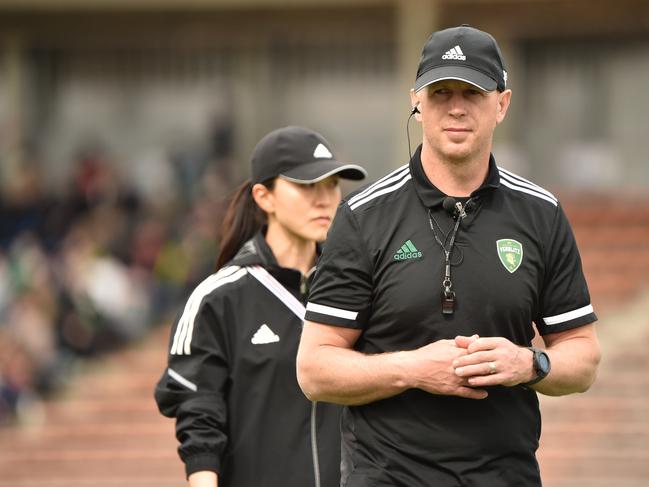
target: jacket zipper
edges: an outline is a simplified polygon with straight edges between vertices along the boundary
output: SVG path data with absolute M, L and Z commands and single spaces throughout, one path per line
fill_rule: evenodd
M 300 285 L 300 293 L 302 298 L 305 299 L 308 297 L 309 287 L 309 280 L 311 275 L 315 272 L 316 268 L 314 265 L 306 274 L 301 274 Z
M 303 299 L 306 298 L 308 291 L 308 276 L 302 275 L 301 274 L 300 285 L 300 294 Z
M 320 487 L 320 471 L 317 438 L 316 413 L 317 415 L 317 402 L 312 402 L 311 417 L 311 443 L 313 459 L 313 463 L 315 483 L 315 487 Z

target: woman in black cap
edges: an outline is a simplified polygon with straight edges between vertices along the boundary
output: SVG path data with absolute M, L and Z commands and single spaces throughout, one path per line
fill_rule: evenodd
M 167 368 L 156 387 L 155 397 L 162 414 L 176 418 L 176 435 L 180 442 L 179 451 L 191 486 L 251 487 L 338 486 L 340 460 L 339 407 L 325 403 L 312 403 L 304 397 L 296 382 L 295 361 L 309 284 L 319 250 L 318 242 L 324 240 L 341 198 L 338 178 L 361 180 L 367 175 L 362 167 L 336 161 L 329 144 L 320 134 L 304 128 L 291 126 L 272 131 L 257 144 L 251 159 L 251 178 L 236 192 L 223 222 L 221 248 L 217 261 L 217 272 L 198 285 L 187 301 L 172 330 Z

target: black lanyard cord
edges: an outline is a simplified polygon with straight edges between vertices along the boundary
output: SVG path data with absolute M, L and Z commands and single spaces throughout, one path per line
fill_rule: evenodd
M 451 257 L 453 252 L 455 240 L 458 232 L 461 220 L 467 215 L 462 211 L 458 214 L 455 220 L 455 224 L 451 233 L 445 237 L 444 242 L 439 237 L 433 223 L 434 219 L 430 209 L 428 209 L 428 215 L 429 223 L 435 239 L 442 249 L 445 257 L 445 274 L 442 283 L 442 314 L 453 314 L 455 305 L 455 293 L 452 289 L 453 286 L 451 278 Z M 448 247 L 446 245 L 446 240 L 449 240 Z

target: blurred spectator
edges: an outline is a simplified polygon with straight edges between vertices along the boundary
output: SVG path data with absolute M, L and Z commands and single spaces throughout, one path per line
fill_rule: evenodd
M 4 194 L 0 196 L 0 248 L 7 248 L 16 237 L 23 233 L 34 233 L 42 237 L 42 233 L 47 217 L 50 202 L 43 189 L 41 170 L 35 162 L 31 161 L 20 166 L 16 172 L 4 187 Z
M 217 228 L 223 212 L 229 172 L 220 172 L 224 163 L 214 164 L 215 153 L 206 155 L 207 162 L 191 161 L 194 172 L 180 182 L 176 195 L 165 195 L 164 204 L 156 196 L 126 182 L 106 152 L 97 148 L 80 151 L 66 191 L 59 195 L 47 193 L 37 160 L 22 166 L 0 195 L 0 423 L 30 417 L 25 411 L 46 397 L 64 387 L 78 361 L 112 350 L 143 337 L 151 327 L 164 322 L 191 288 L 213 270 L 216 251 Z M 173 168 L 174 160 L 170 155 L 169 165 Z

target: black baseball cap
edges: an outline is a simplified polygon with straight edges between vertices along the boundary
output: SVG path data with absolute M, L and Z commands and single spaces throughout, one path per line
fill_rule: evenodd
M 335 157 L 328 141 L 320 134 L 307 128 L 296 126 L 288 126 L 273 131 L 262 138 L 255 147 L 251 160 L 251 184 L 261 183 L 276 177 L 280 176 L 284 179 L 301 184 L 315 183 L 335 174 L 345 179 L 358 180 L 364 179 L 367 175 L 365 169 L 358 165 L 338 161 Z
M 505 90 L 507 81 L 507 75 L 501 53 L 496 41 L 490 34 L 464 24 L 463 25 L 434 32 L 429 38 L 424 46 L 417 72 L 414 88 L 415 93 L 427 86 L 440 80 L 453 79 L 467 82 L 485 91 L 492 91 L 496 89 L 501 92 Z

